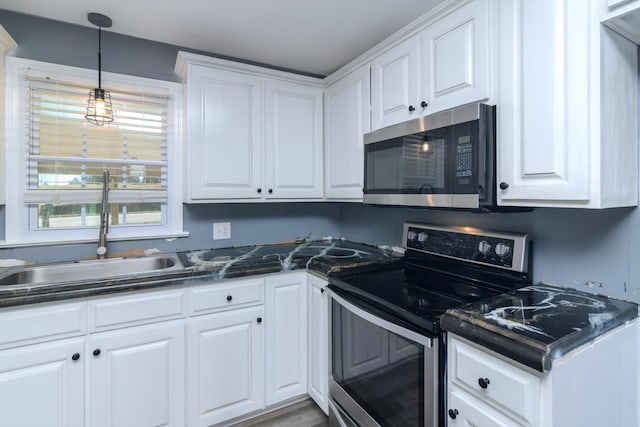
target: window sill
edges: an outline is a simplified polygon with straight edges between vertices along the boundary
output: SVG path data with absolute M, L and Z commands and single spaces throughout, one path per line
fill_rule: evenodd
M 13 248 L 33 246 L 69 245 L 87 243 L 97 243 L 97 238 L 95 239 L 60 240 L 42 241 L 0 241 L 0 248 Z M 152 240 L 164 239 L 165 240 L 173 240 L 177 238 L 187 237 L 191 234 L 188 232 L 181 232 L 177 233 L 169 233 L 160 235 L 148 236 L 150 235 L 142 236 L 127 236 L 108 238 L 108 242 L 125 241 Z

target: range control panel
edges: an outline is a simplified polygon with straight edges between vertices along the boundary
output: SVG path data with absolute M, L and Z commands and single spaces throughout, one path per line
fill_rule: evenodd
M 506 233 L 482 230 L 471 227 L 453 227 L 433 226 L 422 224 L 406 223 L 404 227 L 403 241 L 406 249 L 479 263 L 521 272 L 527 272 L 527 254 L 528 238 L 526 234 Z

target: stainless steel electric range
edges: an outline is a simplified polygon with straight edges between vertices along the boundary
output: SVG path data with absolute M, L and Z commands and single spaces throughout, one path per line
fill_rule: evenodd
M 406 222 L 403 231 L 403 245 L 406 250 L 403 262 L 382 267 L 370 267 L 330 276 L 328 290 L 330 297 L 330 426 L 444 426 L 446 355 L 446 337 L 440 328 L 440 317 L 448 309 L 495 296 L 530 284 L 529 263 L 529 240 L 526 234 L 494 232 L 467 227 L 445 227 Z

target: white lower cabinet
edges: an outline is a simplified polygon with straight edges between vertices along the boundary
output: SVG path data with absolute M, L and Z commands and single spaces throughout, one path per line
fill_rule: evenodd
M 308 335 L 308 351 L 307 355 L 308 373 L 308 394 L 323 411 L 328 415 L 328 404 L 329 352 L 329 335 L 328 326 L 329 298 L 325 291 L 327 281 L 311 274 L 308 277 Z
M 596 338 L 588 344 L 573 350 L 554 361 L 551 370 L 546 373 L 535 371 L 501 355 L 453 334 L 449 334 L 447 357 L 448 368 L 446 417 L 450 426 L 475 426 L 482 427 L 527 426 L 532 427 L 565 426 L 597 427 L 606 426 L 638 426 L 640 415 L 637 404 L 640 398 L 639 384 L 640 368 L 637 363 L 640 352 L 640 321 L 636 319 Z
M 188 319 L 187 379 L 188 423 L 190 427 L 206 427 L 264 407 L 264 330 L 263 323 L 264 309 L 261 305 L 252 307 L 231 310 Z
M 96 427 L 180 426 L 184 424 L 184 319 L 94 334 L 86 340 L 86 363 L 88 367 L 88 425 Z
M 272 405 L 307 393 L 307 271 L 293 273 L 274 276 L 266 278 L 266 373 L 266 405 Z
M 256 414 L 268 407 L 303 398 L 308 394 L 327 412 L 328 386 L 328 300 L 323 291 L 326 281 L 310 275 L 304 271 L 221 281 L 179 289 L 130 293 L 78 302 L 45 304 L 0 310 L 0 426 L 23 427 L 137 427 L 142 426 L 205 427 Z
M 0 426 L 15 427 L 80 427 L 84 425 L 84 338 L 74 338 L 21 347 L 0 351 Z

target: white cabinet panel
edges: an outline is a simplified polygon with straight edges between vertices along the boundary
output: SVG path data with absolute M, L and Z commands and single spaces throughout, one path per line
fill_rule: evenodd
M 490 89 L 490 52 L 489 27 L 490 5 L 488 0 L 476 0 L 435 21 L 420 33 L 420 40 L 422 64 L 422 99 L 428 103 L 425 113 L 434 112 L 489 98 Z
M 84 347 L 82 338 L 64 340 L 0 351 L 0 425 L 15 427 L 80 427 L 84 425 Z M 75 353 L 78 360 L 72 360 Z
M 363 66 L 327 87 L 325 91 L 325 196 L 329 199 L 362 199 L 364 158 L 363 135 L 371 130 L 370 121 L 370 70 L 368 66 Z
M 326 280 L 322 279 L 310 274 L 308 278 L 308 366 L 308 392 L 311 397 L 322 410 L 328 414 L 328 409 L 329 345 L 328 320 L 329 298 L 324 289 L 327 284 Z
M 262 185 L 263 139 L 262 116 L 262 79 L 250 75 L 215 69 L 195 65 L 189 70 L 188 101 L 188 113 L 189 167 L 187 168 L 189 176 L 190 197 L 194 199 L 243 198 L 261 198 L 258 190 Z
M 637 151 L 638 129 L 637 72 L 637 46 L 600 25 L 595 2 L 541 1 L 534 3 L 519 0 L 500 2 L 500 92 L 497 114 L 499 205 L 603 208 L 637 205 Z
M 188 385 L 188 425 L 192 427 L 205 427 L 264 407 L 264 330 L 262 325 L 263 307 L 258 306 L 227 311 L 205 316 L 193 318 L 188 321 L 187 381 Z
M 184 426 L 185 402 L 184 369 L 184 321 L 172 321 L 91 335 L 87 341 L 87 360 L 89 376 L 88 402 L 89 424 L 94 427 Z
M 323 169 L 322 89 L 283 81 L 267 80 L 265 85 L 266 113 L 266 198 L 321 198 L 323 194 Z
M 378 56 L 371 63 L 371 85 L 372 125 L 373 129 L 379 129 L 420 115 L 416 110 L 421 108 L 416 104 L 416 98 L 420 92 L 418 75 L 420 75 L 418 37 L 411 37 Z
M 307 394 L 307 273 L 305 271 L 268 277 L 266 282 L 266 404 L 271 405 L 295 397 Z

